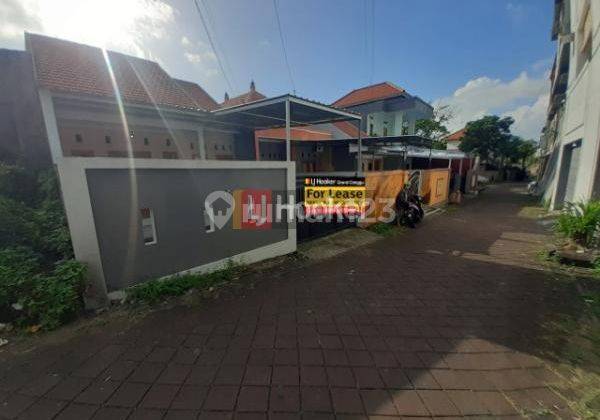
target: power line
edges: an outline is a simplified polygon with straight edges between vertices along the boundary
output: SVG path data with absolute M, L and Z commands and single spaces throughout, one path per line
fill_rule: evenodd
M 223 76 L 231 92 L 233 92 L 233 88 L 231 83 L 225 72 L 224 67 L 221 60 L 212 38 L 210 32 L 203 14 L 201 8 L 200 8 L 197 0 L 194 0 L 194 4 L 197 10 L 206 33 L 210 44 L 213 51 L 217 59 L 217 61 Z
M 296 90 L 295 85 L 293 78 L 291 69 L 288 58 L 284 40 L 282 30 L 279 13 L 277 4 L 277 0 L 273 0 L 277 23 L 282 47 L 284 58 L 289 75 L 292 87 L 293 93 L 296 94 Z
M 211 9 L 209 1 L 201 0 L 200 1 L 207 13 L 207 19 L 208 25 L 216 34 L 216 27 L 214 23 L 215 21 Z M 228 74 L 233 74 L 233 72 L 229 62 L 227 54 L 225 54 L 224 50 L 221 46 L 216 36 L 215 37 L 215 43 L 222 53 L 224 64 Z M 232 77 L 232 83 L 234 88 L 236 92 L 239 91 L 234 77 Z

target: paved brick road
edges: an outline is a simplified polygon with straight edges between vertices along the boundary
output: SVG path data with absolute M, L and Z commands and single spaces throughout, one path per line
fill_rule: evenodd
M 79 419 L 245 419 L 353 419 L 384 416 L 518 416 L 517 407 L 542 414 L 542 404 L 564 417 L 570 417 L 564 402 L 546 386 L 561 379 L 531 354 L 538 321 L 559 302 L 548 301 L 543 274 L 531 264 L 544 236 L 534 221 L 516 216 L 527 199 L 510 186 L 493 187 L 458 211 L 429 219 L 417 229 L 304 269 L 297 268 L 260 284 L 245 296 L 212 303 L 202 308 L 177 308 L 157 312 L 126 332 L 107 325 L 102 331 L 1 362 L 0 417 Z

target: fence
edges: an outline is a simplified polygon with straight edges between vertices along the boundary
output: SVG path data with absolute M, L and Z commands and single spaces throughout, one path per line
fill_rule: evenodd
M 366 172 L 366 179 L 367 197 L 372 200 L 372 208 L 369 209 L 368 217 L 375 220 L 381 217 L 386 217 L 389 210 L 389 206 L 393 206 L 396 197 L 403 187 L 408 178 L 411 171 L 405 170 L 394 170 L 390 171 Z M 423 198 L 425 204 L 432 206 L 443 204 L 448 200 L 448 194 L 450 170 L 446 169 L 420 170 L 420 186 L 419 193 Z M 366 226 L 372 223 L 361 222 L 361 226 Z

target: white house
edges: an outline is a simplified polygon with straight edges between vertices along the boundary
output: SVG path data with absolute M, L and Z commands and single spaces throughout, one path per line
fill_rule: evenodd
M 555 0 L 554 22 L 552 28 L 552 39 L 557 41 L 557 51 L 551 75 L 551 88 L 546 125 L 541 138 L 540 185 L 544 200 L 554 209 L 561 208 L 565 202 L 584 200 L 599 196 L 600 190 L 599 152 L 600 144 L 600 56 L 598 52 L 600 45 L 600 0 Z

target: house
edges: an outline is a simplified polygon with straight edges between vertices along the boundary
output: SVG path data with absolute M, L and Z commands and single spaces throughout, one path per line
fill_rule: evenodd
M 600 197 L 600 171 L 598 170 L 600 154 L 600 54 L 598 54 L 600 39 L 598 35 L 600 24 L 600 2 L 593 0 L 554 0 L 554 18 L 551 33 L 552 40 L 556 41 L 556 53 L 550 77 L 551 87 L 546 122 L 540 141 L 540 171 L 538 185 L 544 200 L 553 209 L 562 208 L 565 203 Z
M 332 106 L 353 111 L 363 115 L 363 128 L 369 137 L 382 137 L 408 135 L 415 135 L 415 122 L 420 119 L 433 118 L 433 107 L 418 97 L 411 95 L 401 88 L 388 81 L 356 89 L 343 96 L 332 104 Z
M 227 92 L 225 93 L 224 100 L 219 106 L 221 108 L 225 108 L 239 105 L 257 101 L 266 98 L 266 96 L 256 90 L 255 82 L 251 81 L 249 91 L 234 97 L 230 98 Z
M 459 150 L 459 147 L 461 142 L 465 135 L 466 131 L 466 127 L 450 134 L 444 138 L 445 143 L 446 141 L 446 146 L 447 150 Z
M 291 95 L 266 98 L 252 86 L 249 93 L 219 105 L 200 85 L 172 77 L 156 62 L 46 36 L 25 33 L 25 51 L 0 51 L 0 106 L 5 113 L 0 122 L 0 151 L 5 161 L 14 156 L 31 157 L 31 166 L 54 167 L 57 173 L 75 257 L 88 266 L 87 307 L 105 305 L 108 294 L 144 281 L 174 274 L 218 269 L 229 261 L 249 263 L 292 252 L 297 248 L 294 212 L 286 209 L 286 216 L 269 222 L 268 228 L 257 231 L 252 223 L 242 223 L 240 209 L 215 208 L 212 203 L 232 203 L 235 196 L 252 196 L 256 203 L 270 207 L 277 203 L 294 208 L 296 183 L 295 164 L 290 161 L 290 141 L 286 138 L 282 161 L 256 161 L 254 134 L 256 130 L 302 126 L 332 121 L 361 120 L 358 115 Z

